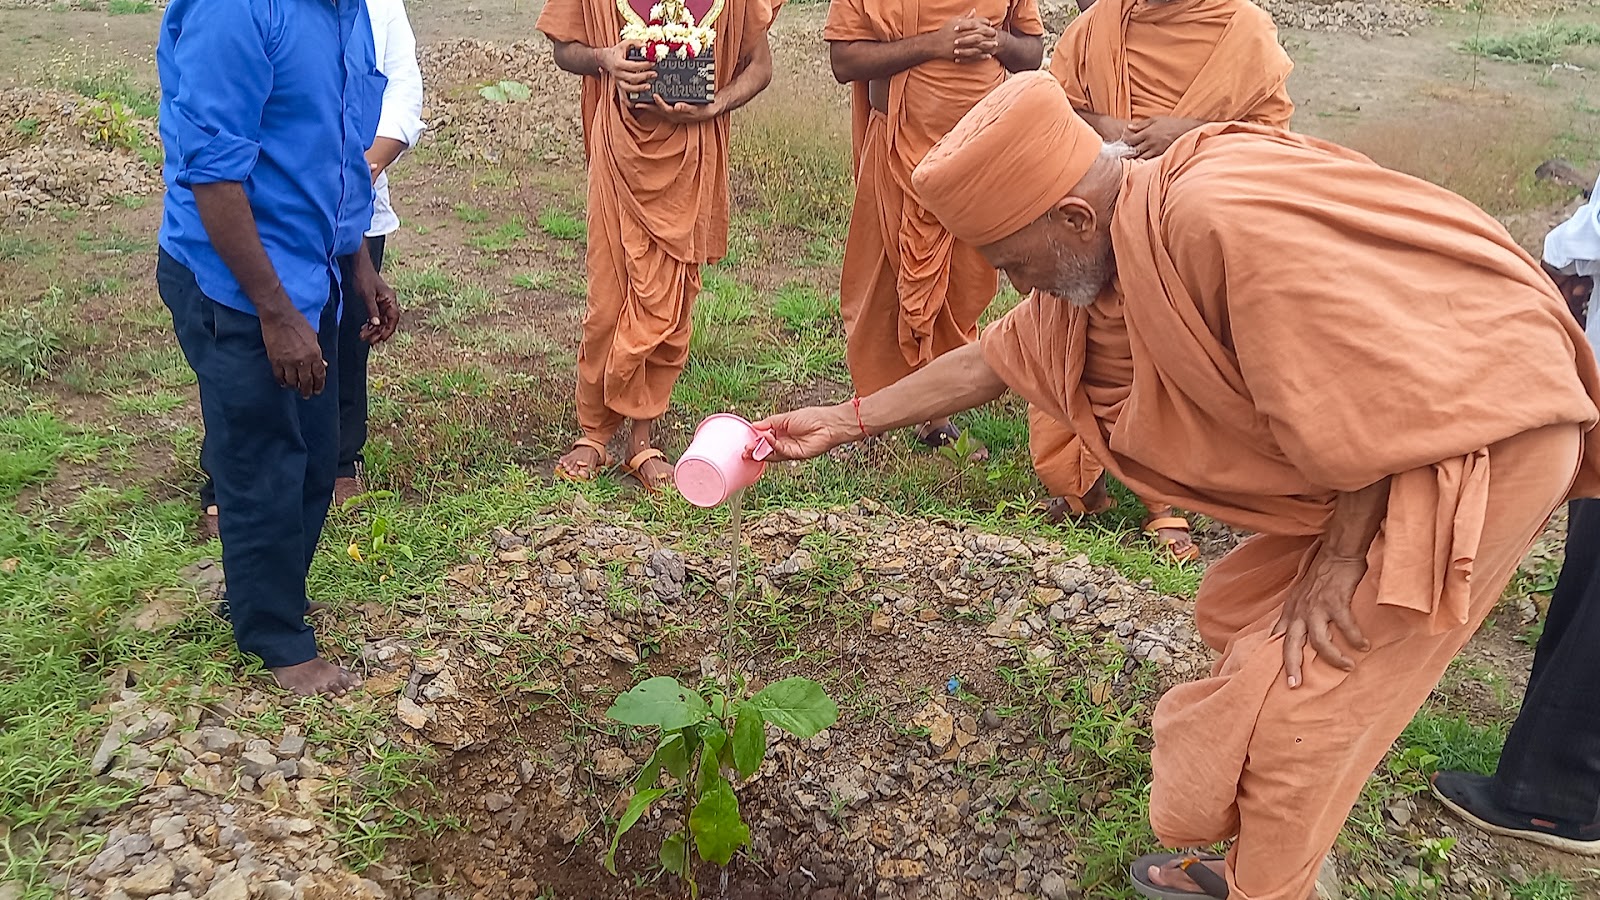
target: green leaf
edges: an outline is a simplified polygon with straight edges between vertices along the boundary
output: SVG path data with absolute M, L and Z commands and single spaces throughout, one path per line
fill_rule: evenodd
M 767 750 L 764 720 L 759 710 L 747 703 L 740 703 L 732 739 L 732 746 L 734 763 L 742 778 L 748 778 L 759 769 Z
M 681 876 L 685 873 L 687 865 L 687 838 L 685 832 L 678 830 L 664 840 L 660 849 L 659 856 L 662 867 L 669 873 Z
M 838 707 L 824 692 L 820 685 L 808 679 L 795 677 L 769 685 L 750 699 L 749 703 L 759 710 L 764 720 L 798 737 L 809 739 L 838 720 Z
M 510 101 L 523 102 L 531 99 L 531 92 L 529 88 L 520 82 L 512 80 L 503 80 L 497 85 Z
M 661 748 L 661 762 L 663 766 L 673 777 L 681 780 L 687 775 L 691 762 L 691 750 L 683 733 L 679 732 L 669 737 L 663 744 Z
M 708 713 L 706 703 L 697 693 L 682 686 L 675 679 L 665 676 L 648 679 L 618 697 L 607 713 L 608 717 L 623 724 L 639 726 L 656 726 L 668 731 L 681 729 L 702 721 Z
M 478 93 L 485 99 L 497 103 L 505 103 L 509 100 L 506 91 L 498 84 L 481 87 Z
M 698 775 L 699 788 L 702 793 L 714 780 L 722 778 L 720 771 L 720 758 L 728 739 L 721 727 L 709 722 L 701 726 L 703 746 L 701 753 Z
M 707 787 L 690 815 L 689 826 L 701 859 L 720 865 L 727 865 L 735 852 L 749 842 L 750 831 L 740 816 L 737 799 L 727 779 L 717 776 Z
M 668 792 L 664 789 L 652 789 L 635 793 L 619 822 L 617 830 L 609 849 L 604 859 L 604 865 L 607 871 L 613 875 L 617 874 L 614 864 L 614 856 L 622 836 L 632 828 L 653 803 Z

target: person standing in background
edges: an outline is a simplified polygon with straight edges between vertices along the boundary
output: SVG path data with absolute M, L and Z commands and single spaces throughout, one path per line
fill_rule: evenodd
M 1432 782 L 1435 795 L 1451 811 L 1484 832 L 1530 841 L 1570 853 L 1600 856 L 1600 690 L 1600 654 L 1594 651 L 1600 643 L 1600 499 L 1577 499 L 1570 502 L 1565 558 L 1535 653 L 1528 687 L 1493 777 L 1458 771 L 1440 771 Z M 1546 236 L 1543 263 L 1580 324 L 1585 324 L 1590 347 L 1600 353 L 1600 316 L 1587 315 L 1594 277 L 1600 270 L 1600 197 L 1593 196 L 1575 215 Z
M 283 689 L 302 695 L 343 695 L 361 684 L 358 676 L 321 655 L 310 623 L 306 579 L 332 497 L 337 445 L 337 398 L 325 388 L 338 380 L 337 310 L 344 291 L 360 298 L 363 337 L 376 344 L 394 334 L 399 309 L 363 251 L 363 232 L 372 212 L 372 187 L 363 153 L 376 133 L 385 81 L 376 67 L 366 5 L 358 0 L 173 0 L 164 14 L 157 51 L 166 191 L 156 273 L 160 295 L 171 312 L 176 338 L 197 379 L 206 434 L 202 465 L 214 476 L 230 621 L 240 651 L 260 658 Z M 346 235 L 346 221 L 361 221 L 352 241 Z
M 389 79 L 383 93 L 377 136 L 365 154 L 367 174 L 374 189 L 370 221 L 355 213 L 339 225 L 341 250 L 358 242 L 361 228 L 366 228 L 366 250 L 375 271 L 382 271 L 387 236 L 397 231 L 401 224 L 391 205 L 387 169 L 418 140 L 426 127 L 422 119 L 423 82 L 416 56 L 416 41 L 402 0 L 367 0 L 378 72 Z M 334 506 L 342 505 L 367 490 L 362 480 L 363 452 L 368 433 L 368 364 L 371 345 L 362 336 L 366 320 L 362 301 L 347 288 L 340 299 L 338 345 L 340 361 L 336 386 L 339 413 L 338 460 L 333 497 Z M 216 538 L 218 510 L 214 485 L 209 475 L 201 489 L 203 538 Z
M 402 0 L 367 0 L 378 68 L 388 79 L 375 141 L 365 154 L 374 189 L 373 213 L 366 235 L 366 245 L 375 270 L 382 271 L 387 237 L 402 225 L 391 204 L 387 169 L 420 138 L 426 126 L 422 119 L 423 81 L 417 59 L 415 37 Z M 371 345 L 361 338 L 360 309 L 346 293 L 339 338 L 341 364 L 339 383 L 339 454 L 333 501 L 337 507 L 365 492 L 363 451 L 368 435 L 368 362 Z

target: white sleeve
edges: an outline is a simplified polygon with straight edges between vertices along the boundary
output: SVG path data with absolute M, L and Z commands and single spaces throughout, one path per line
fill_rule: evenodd
M 389 81 L 384 93 L 377 136 L 399 140 L 409 147 L 414 146 L 426 127 L 421 118 L 423 99 L 423 82 L 416 56 L 416 40 L 408 20 L 402 0 L 368 0 L 374 28 L 378 67 Z

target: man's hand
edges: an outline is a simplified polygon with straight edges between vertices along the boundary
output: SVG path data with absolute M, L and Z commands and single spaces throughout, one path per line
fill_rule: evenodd
M 639 41 L 625 40 L 610 47 L 594 50 L 595 59 L 603 73 L 613 78 L 624 101 L 631 101 L 630 95 L 642 93 L 648 90 L 651 82 L 657 77 L 653 63 L 647 60 L 628 60 L 627 55 L 629 50 L 643 47 Z
M 400 140 L 380 136 L 375 139 L 373 145 L 366 151 L 365 158 L 367 162 L 371 179 L 374 184 L 388 167 L 393 164 L 406 149 L 406 145 Z
M 1103 141 L 1109 142 L 1120 141 L 1128 142 L 1130 121 L 1107 115 L 1100 115 L 1080 110 L 1076 110 L 1079 116 L 1097 132 Z
M 361 330 L 361 338 L 370 345 L 380 344 L 392 337 L 398 327 L 400 312 L 396 294 L 375 269 L 364 243 L 362 247 L 355 255 L 353 269 L 354 287 L 365 306 L 368 316 Z
M 296 311 L 282 317 L 270 314 L 261 315 L 260 320 L 264 344 L 275 378 L 281 386 L 295 390 L 305 399 L 319 394 L 325 387 L 328 366 L 322 355 L 317 336 L 304 317 Z
M 975 7 L 966 14 L 951 19 L 933 35 L 935 46 L 935 58 L 956 61 L 973 61 L 991 58 L 998 50 L 998 32 L 986 19 L 978 17 Z
M 1565 273 L 1541 260 L 1541 267 L 1551 279 L 1567 303 L 1569 310 L 1581 326 L 1586 326 L 1588 307 L 1593 289 L 1593 278 Z
M 1367 570 L 1365 559 L 1338 558 L 1323 545 L 1306 574 L 1292 588 L 1286 601 L 1283 613 L 1273 632 L 1285 636 L 1283 653 L 1289 688 L 1298 688 L 1303 682 L 1303 666 L 1305 645 L 1308 641 L 1319 657 L 1339 669 L 1352 672 L 1356 665 L 1333 640 L 1335 629 L 1351 648 L 1359 652 L 1366 652 L 1370 646 L 1355 621 L 1351 611 L 1351 602 L 1357 587 Z
M 853 414 L 840 411 L 851 409 L 848 405 L 830 407 L 812 407 L 776 415 L 753 424 L 756 430 L 770 432 L 773 452 L 768 461 L 802 460 L 815 458 L 862 435 Z M 748 447 L 745 455 L 751 454 Z
M 1132 122 L 1127 127 L 1125 141 L 1136 150 L 1139 159 L 1154 159 L 1163 154 L 1177 138 L 1204 122 L 1196 120 L 1175 118 L 1168 116 L 1159 116 Z
M 374 296 L 366 303 L 370 319 L 362 328 L 361 337 L 368 344 L 374 346 L 381 344 L 393 337 L 399 327 L 401 312 L 396 293 L 381 276 L 377 276 Z
M 668 104 L 658 95 L 653 97 L 654 103 L 653 107 L 634 107 L 638 109 L 648 109 L 667 121 L 677 124 L 690 124 L 709 121 L 721 114 L 721 107 L 715 102 L 707 104 L 694 104 L 682 103 Z

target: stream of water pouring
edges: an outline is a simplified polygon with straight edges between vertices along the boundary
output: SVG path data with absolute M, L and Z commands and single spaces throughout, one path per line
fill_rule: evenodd
M 730 577 L 722 641 L 722 650 L 725 684 L 731 694 L 736 683 L 733 673 L 733 642 L 735 602 L 738 594 L 739 559 L 742 543 L 742 503 L 744 491 L 740 489 L 729 501 L 730 514 L 729 535 Z M 725 896 L 729 886 L 730 870 L 724 866 L 720 873 L 720 893 Z

